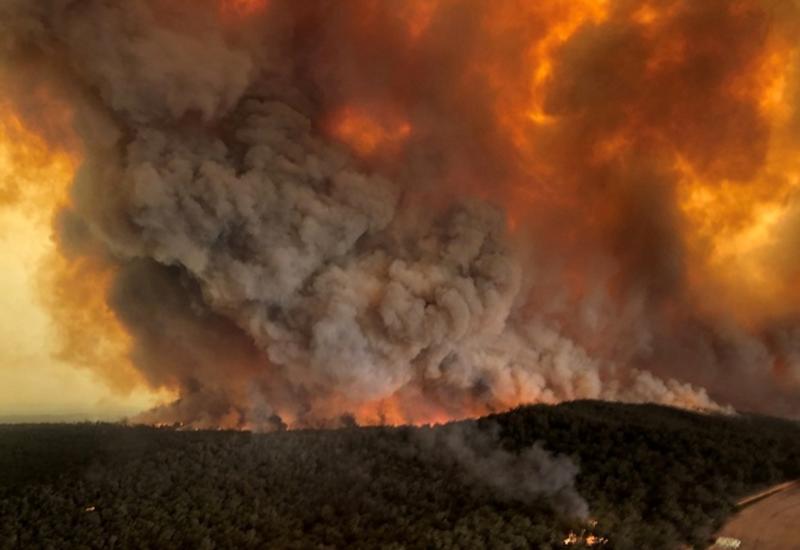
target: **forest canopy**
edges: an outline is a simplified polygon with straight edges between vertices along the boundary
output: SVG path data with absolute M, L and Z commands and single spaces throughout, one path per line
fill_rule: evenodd
M 563 548 L 569 533 L 581 534 L 571 548 L 586 547 L 589 533 L 605 548 L 667 548 L 685 544 L 702 547 L 733 509 L 737 497 L 767 485 L 800 476 L 800 426 L 795 422 L 751 415 L 708 415 L 659 406 L 580 401 L 553 406 L 533 405 L 480 419 L 429 427 L 350 427 L 334 430 L 306 430 L 257 433 L 229 431 L 197 431 L 116 424 L 0 425 L 0 548 L 231 548 L 486 548 Z

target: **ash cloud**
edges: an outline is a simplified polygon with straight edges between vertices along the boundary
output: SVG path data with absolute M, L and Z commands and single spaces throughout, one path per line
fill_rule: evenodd
M 84 156 L 67 208 L 58 215 L 58 241 L 65 255 L 94 258 L 115 274 L 106 300 L 133 339 L 131 358 L 149 384 L 179 389 L 180 402 L 153 411 L 145 418 L 200 425 L 273 426 L 277 417 L 291 426 L 323 424 L 350 412 L 360 421 L 414 421 L 483 413 L 525 402 L 591 398 L 649 401 L 712 409 L 724 404 L 796 414 L 797 395 L 782 379 L 795 376 L 793 366 L 776 378 L 771 368 L 780 356 L 795 364 L 794 324 L 778 318 L 756 331 L 698 307 L 689 287 L 690 264 L 672 156 L 677 153 L 706 177 L 747 178 L 763 163 L 770 132 L 751 97 L 727 93 L 739 74 L 757 64 L 763 43 L 747 39 L 768 28 L 768 13 L 755 1 L 734 12 L 724 2 L 676 2 L 665 23 L 648 30 L 631 23 L 638 4 L 613 1 L 604 20 L 590 18 L 554 51 L 551 83 L 531 92 L 529 45 L 545 36 L 559 12 L 488 2 L 437 2 L 430 8 L 420 35 L 409 31 L 416 3 L 400 18 L 367 2 L 270 2 L 267 10 L 239 18 L 221 12 L 216 1 L 8 1 L 0 7 L 0 60 L 22 77 L 8 91 L 34 127 L 40 125 L 25 86 L 45 85 L 71 102 Z M 348 105 L 402 113 L 413 130 L 399 152 L 357 159 L 327 128 L 330 113 Z M 535 100 L 562 123 L 511 130 L 504 109 Z M 508 232 L 512 216 L 521 229 Z

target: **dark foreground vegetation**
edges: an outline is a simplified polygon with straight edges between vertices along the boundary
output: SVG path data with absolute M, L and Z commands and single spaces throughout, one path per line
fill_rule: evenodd
M 163 429 L 100 424 L 0 426 L 0 548 L 562 548 L 569 531 L 608 538 L 603 548 L 642 549 L 677 548 L 681 543 L 702 548 L 715 528 L 726 518 L 738 496 L 775 482 L 800 476 L 800 426 L 788 421 L 752 416 L 707 416 L 658 406 L 578 402 L 555 406 L 531 406 L 466 424 L 468 437 L 491 432 L 493 444 L 507 456 L 518 456 L 538 441 L 550 453 L 568 455 L 580 469 L 575 485 L 598 524 L 590 529 L 584 520 L 568 517 L 555 489 L 527 499 L 490 480 L 505 473 L 485 468 L 489 464 L 500 470 L 527 464 L 500 460 L 483 462 L 483 469 L 469 469 L 439 437 L 447 428 L 349 428 L 333 431 L 301 431 L 264 434 Z M 570 548 L 586 547 L 585 538 Z M 538 470 L 529 476 L 552 475 Z

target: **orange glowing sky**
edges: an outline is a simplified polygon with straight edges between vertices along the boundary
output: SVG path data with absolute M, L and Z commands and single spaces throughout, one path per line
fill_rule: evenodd
M 677 123 L 660 116 L 639 89 L 670 81 L 671 71 L 685 61 L 693 44 L 670 30 L 681 2 L 641 2 L 635 10 L 610 0 L 575 0 L 571 2 L 508 2 L 486 3 L 486 49 L 476 52 L 469 68 L 491 93 L 489 109 L 519 166 L 513 181 L 476 191 L 506 208 L 510 232 L 521 231 L 542 196 L 562 193 L 569 202 L 570 180 L 580 168 L 591 174 L 599 166 L 615 167 L 615 159 L 630 160 L 644 150 L 663 161 L 675 175 L 674 188 L 681 242 L 685 247 L 689 294 L 698 306 L 754 328 L 762 321 L 795 311 L 800 292 L 800 266 L 794 241 L 781 237 L 793 233 L 800 217 L 800 169 L 797 100 L 800 96 L 799 50 L 791 30 L 774 30 L 719 93 L 721 98 L 756 107 L 768 135 L 763 159 L 751 172 L 720 169 L 715 163 L 737 164 L 740 151 L 714 149 L 715 142 L 675 129 L 695 114 L 692 101 L 676 114 Z M 146 389 L 127 360 L 128 338 L 104 302 L 107 277 L 102 266 L 70 262 L 58 256 L 51 230 L 52 215 L 68 198 L 67 190 L 80 161 L 80 153 L 54 146 L 28 128 L 0 96 L 0 330 L 0 416 L 15 413 L 84 413 L 94 417 L 136 411 L 163 401 L 170 396 Z M 637 91 L 629 97 L 638 109 L 613 111 L 602 122 L 585 128 L 605 131 L 587 147 L 589 160 L 579 168 L 563 159 L 584 149 L 570 142 L 566 156 L 559 149 L 558 138 L 576 138 L 569 129 L 582 114 L 548 107 L 559 74 L 562 48 L 584 28 L 621 17 L 652 47 L 632 82 Z M 424 133 L 391 97 L 361 104 L 345 96 L 325 118 L 321 130 L 365 161 L 403 155 L 403 148 Z M 437 5 L 436 0 L 419 0 L 398 5 L 398 16 L 407 22 L 409 51 L 422 39 Z M 218 16 L 235 23 L 270 11 L 270 0 L 220 0 Z M 358 414 L 369 422 L 408 417 L 392 399 L 366 405 Z M 506 52 L 489 48 L 516 34 L 521 36 L 519 66 L 504 66 Z M 695 150 L 675 138 L 697 139 Z M 61 122 L 69 134 L 69 115 Z M 381 6 L 367 2 L 365 11 Z M 690 85 L 677 91 L 695 91 Z M 437 420 L 440 411 L 429 412 Z
M 63 151 L 52 151 L 43 140 L 25 129 L 19 119 L 6 107 L 0 109 L 0 335 L 0 418 L 17 416 L 68 415 L 89 418 L 114 418 L 134 413 L 159 401 L 160 396 L 135 384 L 113 386 L 113 379 L 97 376 L 90 358 L 80 359 L 64 350 L 69 344 L 54 323 L 53 311 L 43 303 L 43 265 L 57 257 L 51 231 L 51 217 L 56 207 L 63 200 L 77 163 L 75 157 Z M 103 349 L 108 332 L 93 330 L 91 336 L 93 349 Z M 85 315 L 91 315 L 93 305 L 79 297 Z M 100 354 L 94 359 L 107 360 L 109 356 Z

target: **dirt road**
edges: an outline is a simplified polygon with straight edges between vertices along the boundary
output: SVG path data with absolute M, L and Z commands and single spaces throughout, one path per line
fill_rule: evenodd
M 782 490 L 753 503 L 746 507 L 737 514 L 718 533 L 718 537 L 728 537 L 741 540 L 740 550 L 800 550 L 800 484 L 795 483 Z

